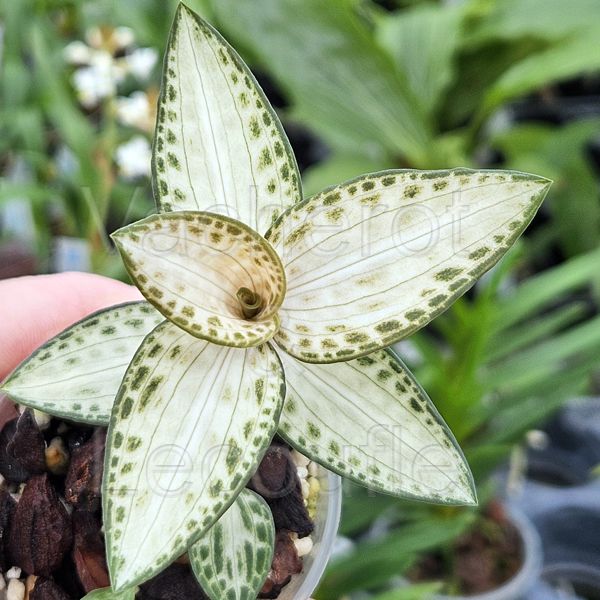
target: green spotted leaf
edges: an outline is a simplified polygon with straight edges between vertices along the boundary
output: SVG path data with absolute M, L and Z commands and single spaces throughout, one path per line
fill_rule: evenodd
M 301 452 L 328 469 L 371 489 L 398 496 L 447 504 L 473 504 L 477 502 L 474 484 L 468 465 L 455 439 L 427 395 L 407 368 L 391 350 L 381 350 L 366 356 L 342 363 L 326 364 L 308 364 L 297 361 L 283 353 L 281 357 L 286 375 L 286 397 L 280 421 L 279 433 Z
M 319 363 L 349 360 L 389 345 L 421 328 L 445 309 L 501 258 L 533 218 L 549 187 L 550 181 L 537 176 L 515 172 L 456 169 L 448 171 L 389 171 L 372 174 L 332 187 L 297 205 L 284 214 L 266 236 L 278 252 L 284 264 L 287 280 L 287 293 L 279 312 L 281 327 L 275 339 L 288 353 L 303 361 Z
M 114 406 L 108 433 L 103 486 L 103 510 L 106 534 L 108 563 L 113 587 L 119 591 L 146 580 L 166 566 L 206 532 L 231 504 L 256 468 L 276 430 L 283 400 L 284 384 L 282 367 L 274 350 L 267 344 L 243 350 L 216 345 L 194 337 L 167 321 L 146 337 L 127 371 Z
M 113 591 L 112 588 L 103 588 L 94 590 L 86 595 L 82 600 L 134 600 L 138 591 L 138 588 L 130 588 L 118 593 Z
M 294 156 L 279 120 L 252 74 L 234 49 L 213 28 L 181 3 L 175 17 L 165 59 L 152 161 L 155 192 L 160 211 L 197 210 L 222 212 L 246 223 L 263 233 L 284 209 L 301 199 L 300 177 Z
M 235 501 L 224 514 L 199 541 L 189 548 L 189 557 L 192 568 L 203 589 L 212 600 L 255 600 L 270 570 L 274 548 L 275 528 L 270 508 L 262 498 L 248 489 L 242 491 Z
M 16 402 L 66 419 L 98 425 L 108 425 L 113 403 L 128 364 L 145 336 L 164 319 L 148 302 L 133 302 L 115 306 L 96 312 L 68 328 L 47 342 L 21 363 L 0 388 Z
M 165 317 L 192 335 L 218 344 L 239 347 L 255 346 L 272 338 L 278 326 L 277 312 L 285 293 L 285 274 L 279 256 L 265 239 L 246 225 L 223 215 L 201 212 L 181 211 L 151 216 L 119 230 L 112 235 L 120 251 L 126 267 L 140 291 Z M 261 304 L 252 315 L 246 316 L 240 295 L 242 291 L 258 298 Z

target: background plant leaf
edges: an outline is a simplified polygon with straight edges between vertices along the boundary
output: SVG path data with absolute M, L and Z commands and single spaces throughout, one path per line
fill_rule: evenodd
M 580 74 L 589 73 L 600 69 L 600 46 L 593 41 L 598 39 L 598 30 L 586 30 L 571 36 L 559 44 L 534 54 L 515 64 L 502 74 L 498 81 L 487 91 L 481 113 L 486 116 L 496 107 L 518 96 L 522 96 L 547 85 L 571 78 Z
M 600 5 L 594 0 L 577 0 L 576 4 L 566 3 L 561 0 L 502 0 L 498 2 L 490 2 L 484 0 L 469 3 L 473 19 L 467 32 L 469 43 L 489 43 L 490 40 L 499 39 L 513 40 L 529 36 L 554 40 L 559 40 L 576 31 L 587 29 L 600 22 Z
M 381 18 L 377 24 L 377 39 L 393 58 L 400 72 L 404 73 L 412 92 L 420 101 L 427 114 L 431 115 L 442 101 L 445 92 L 453 77 L 454 71 L 454 55 L 458 48 L 461 39 L 460 30 L 463 7 L 448 5 L 417 5 L 406 10 L 388 14 Z
M 405 79 L 395 69 L 390 57 L 377 46 L 373 34 L 357 16 L 354 2 L 347 0 L 306 0 L 299 4 L 294 0 L 220 0 L 213 4 L 220 26 L 267 65 L 277 81 L 293 101 L 295 117 L 309 124 L 335 148 L 355 148 L 361 154 L 379 154 L 383 151 L 407 156 L 415 164 L 421 164 L 427 151 L 429 128 L 419 103 L 411 92 Z
M 446 546 L 473 524 L 475 515 L 471 510 L 455 515 L 453 519 L 430 515 L 414 523 L 410 523 L 375 540 L 365 542 L 355 551 L 332 562 L 319 588 L 317 595 L 318 600 L 336 600 L 344 594 L 356 589 L 376 589 L 387 583 L 391 577 L 403 572 L 417 559 L 418 553 L 441 546 Z

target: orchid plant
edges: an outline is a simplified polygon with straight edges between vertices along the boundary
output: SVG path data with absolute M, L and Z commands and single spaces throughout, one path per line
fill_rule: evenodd
M 532 219 L 551 183 L 544 178 L 516 172 L 457 169 L 445 171 L 394 170 L 370 174 L 332 187 L 304 201 L 296 160 L 278 118 L 247 66 L 216 30 L 183 5 L 178 7 L 166 53 L 152 157 L 153 180 L 158 213 L 115 232 L 113 237 L 132 279 L 147 301 L 119 305 L 94 313 L 47 342 L 15 370 L 2 387 L 16 402 L 68 419 L 108 427 L 103 489 L 103 509 L 109 569 L 114 593 L 128 594 L 186 551 L 203 590 L 212 598 L 255 598 L 268 572 L 273 549 L 273 523 L 263 500 L 244 488 L 276 433 L 315 462 L 371 489 L 403 497 L 457 505 L 476 504 L 473 480 L 461 450 L 424 390 L 389 346 L 425 325 L 461 295 L 504 254 Z

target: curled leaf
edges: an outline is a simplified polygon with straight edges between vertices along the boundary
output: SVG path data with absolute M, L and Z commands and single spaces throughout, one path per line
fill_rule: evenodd
M 278 328 L 277 312 L 285 293 L 285 274 L 278 255 L 264 238 L 246 225 L 221 215 L 198 212 L 176 212 L 152 216 L 116 231 L 113 235 L 128 271 L 144 296 L 168 319 L 192 335 L 218 344 L 239 347 L 255 346 L 270 339 Z

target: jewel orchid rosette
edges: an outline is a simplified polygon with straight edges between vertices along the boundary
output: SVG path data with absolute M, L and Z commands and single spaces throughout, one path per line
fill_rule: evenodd
M 259 497 L 244 489 L 275 433 L 322 466 L 377 491 L 447 504 L 475 504 L 473 480 L 460 448 L 423 389 L 388 346 L 418 330 L 446 308 L 502 257 L 533 217 L 549 186 L 548 179 L 516 172 L 457 169 L 445 171 L 394 170 L 365 175 L 303 200 L 296 161 L 277 116 L 242 59 L 211 26 L 181 4 L 176 14 L 165 60 L 152 159 L 154 187 L 159 212 L 112 234 L 133 281 L 148 301 L 111 307 L 84 319 L 44 345 L 16 370 L 2 387 L 17 401 L 58 416 L 109 426 L 103 492 L 108 561 L 114 590 L 123 590 L 146 580 L 188 549 L 198 579 L 211 598 L 253 598 L 267 575 L 272 550 L 272 525 Z M 245 543 L 256 550 L 250 569 Z M 210 552 L 223 554 L 225 560 L 207 561 Z M 226 573 L 233 559 L 235 576 Z

